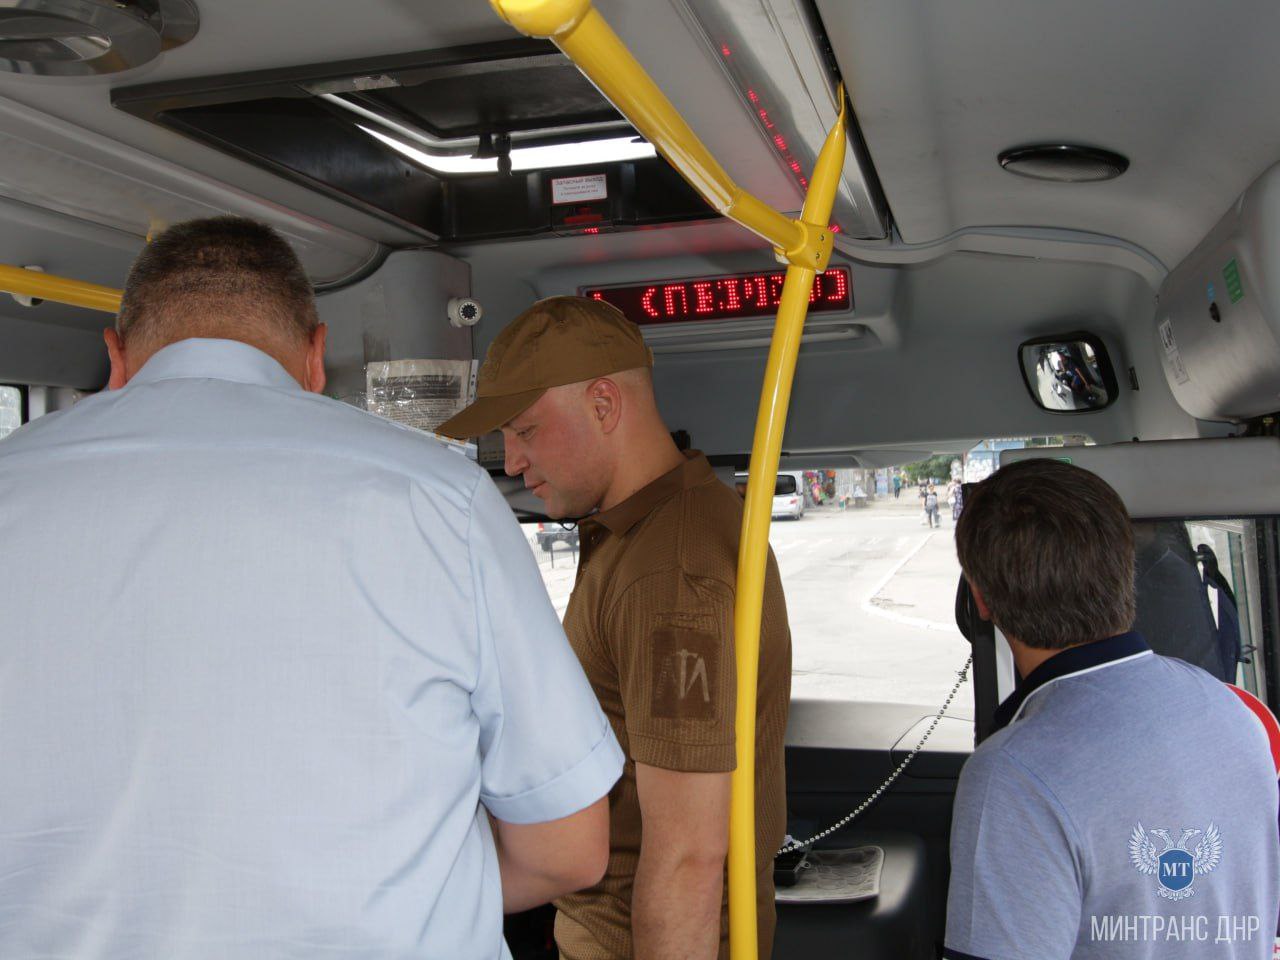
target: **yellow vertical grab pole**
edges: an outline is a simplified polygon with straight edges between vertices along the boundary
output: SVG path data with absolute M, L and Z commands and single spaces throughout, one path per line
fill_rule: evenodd
M 813 266 L 793 262 L 787 269 L 764 378 L 753 443 L 739 555 L 735 613 L 735 644 L 738 684 L 735 722 L 737 763 L 732 782 L 729 862 L 730 912 L 730 952 L 734 960 L 755 960 L 758 953 L 756 904 L 755 797 L 754 787 L 756 698 L 761 623 L 773 498 L 782 442 L 802 333 L 816 272 L 825 268 L 833 245 L 829 221 L 845 153 L 845 100 L 840 90 L 841 111 L 820 152 L 800 220 L 815 231 L 821 255 Z
M 799 221 L 778 213 L 738 187 L 700 141 L 588 0 L 489 0 L 500 17 L 525 34 L 551 39 L 714 209 L 768 240 L 789 263 L 769 355 L 754 439 L 739 555 L 735 613 L 736 711 L 736 768 L 733 774 L 730 819 L 729 882 L 730 950 L 733 960 L 758 960 L 755 851 L 755 728 L 760 632 L 773 492 L 801 336 L 816 273 L 826 268 L 834 243 L 828 223 L 845 153 L 845 100 L 840 90 L 841 112 L 820 153 Z

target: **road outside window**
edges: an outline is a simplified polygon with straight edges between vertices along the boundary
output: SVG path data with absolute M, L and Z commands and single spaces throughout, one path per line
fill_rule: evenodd
M 969 654 L 969 646 L 954 624 L 953 609 L 959 572 L 949 511 L 937 527 L 929 526 L 917 485 L 903 483 L 896 498 L 890 488 L 841 507 L 838 498 L 815 503 L 810 485 L 810 504 L 800 521 L 774 523 L 770 540 L 782 575 L 793 639 L 793 698 L 909 703 L 937 706 L 946 698 Z M 971 717 L 972 694 L 965 689 L 957 697 L 951 713 Z M 874 489 L 875 477 L 863 484 Z
M 830 469 L 790 471 L 781 479 L 787 488 L 775 496 L 770 540 L 782 576 L 793 640 L 793 698 L 940 705 L 952 688 L 971 650 L 954 623 L 954 604 L 960 573 L 954 541 L 959 481 L 976 481 L 988 476 L 1002 449 L 1047 441 L 998 440 L 918 463 L 876 470 Z M 577 540 L 556 523 L 523 527 L 556 609 L 562 618 L 577 574 Z M 972 719 L 973 688 L 966 682 L 950 708 L 950 715 Z M 790 495 L 804 498 L 802 514 L 785 503 Z M 934 504 L 932 524 L 925 508 Z
M 21 391 L 18 387 L 10 386 L 0 386 L 0 440 L 17 429 L 22 424 L 22 396 Z
M 900 493 L 871 499 L 861 508 L 811 500 L 799 520 L 779 519 L 772 524 L 770 540 L 783 579 L 793 644 L 793 697 L 938 705 L 946 697 L 968 655 L 969 646 L 954 625 L 952 610 L 960 570 L 955 557 L 952 523 L 933 529 L 925 525 L 915 486 Z M 529 523 L 524 528 L 556 611 L 563 618 L 577 573 L 577 544 L 548 537 L 548 531 L 561 531 L 560 525 L 545 523 L 542 530 Z M 971 716 L 972 693 L 961 691 L 951 711 L 958 716 Z

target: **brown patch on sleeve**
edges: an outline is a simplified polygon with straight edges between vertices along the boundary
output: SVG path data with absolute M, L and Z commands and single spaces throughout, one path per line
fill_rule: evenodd
M 713 720 L 719 714 L 720 698 L 721 645 L 717 638 L 706 633 L 672 626 L 660 626 L 652 635 L 650 648 L 652 685 L 650 714 L 655 718 L 679 720 Z
M 735 766 L 734 728 L 736 695 L 736 665 L 733 658 L 732 625 L 733 593 L 721 585 L 690 577 L 676 569 L 661 571 L 635 584 L 613 611 L 608 640 L 615 653 L 629 756 L 636 761 L 665 769 L 708 772 L 730 770 Z

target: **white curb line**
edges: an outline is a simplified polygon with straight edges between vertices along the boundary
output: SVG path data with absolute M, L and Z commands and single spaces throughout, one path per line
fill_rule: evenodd
M 897 563 L 888 572 L 867 595 L 860 605 L 863 611 L 874 616 L 922 629 L 944 632 L 957 632 L 958 628 L 952 623 L 943 623 L 896 612 L 876 605 L 873 600 L 891 581 L 910 560 L 916 556 L 931 539 L 936 531 L 926 535 L 916 547 L 909 552 Z

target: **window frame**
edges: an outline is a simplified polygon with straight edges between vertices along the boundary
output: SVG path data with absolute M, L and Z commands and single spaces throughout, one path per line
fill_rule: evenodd
M 1257 528 L 1256 547 L 1257 574 L 1259 578 L 1258 597 L 1261 633 L 1256 654 L 1262 656 L 1264 693 L 1258 693 L 1273 712 L 1280 711 L 1280 519 L 1272 517 L 1260 520 Z
M 25 384 L 12 383 L 0 381 L 0 389 L 12 387 L 18 391 L 19 399 L 19 420 L 18 429 L 25 425 L 30 421 L 29 386 Z
M 1249 628 L 1254 662 L 1251 670 L 1238 672 L 1234 684 L 1248 691 L 1251 674 L 1256 688 L 1251 691 L 1274 712 L 1280 713 L 1280 514 L 1246 514 L 1228 515 L 1209 513 L 1195 517 L 1162 516 L 1131 517 L 1131 522 L 1175 521 L 1186 524 L 1214 524 L 1226 521 L 1252 523 L 1252 536 L 1245 535 L 1241 543 L 1241 555 L 1220 557 L 1219 562 L 1230 567 L 1240 561 L 1247 609 L 1239 609 L 1241 626 Z M 974 707 L 979 743 L 993 731 L 994 709 L 1002 701 L 997 661 L 1008 656 L 1006 645 L 1003 653 L 997 652 L 996 631 L 992 621 L 979 621 L 978 638 L 974 644 Z M 965 484 L 966 497 L 972 485 Z

